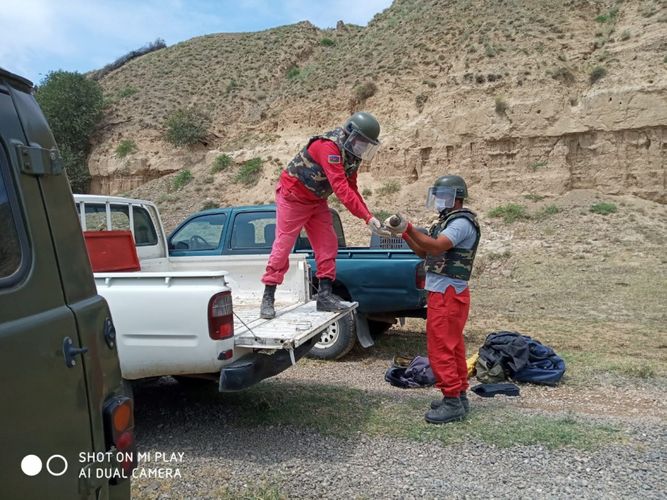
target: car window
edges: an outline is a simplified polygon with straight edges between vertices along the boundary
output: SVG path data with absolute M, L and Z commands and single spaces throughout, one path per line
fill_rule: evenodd
M 149 246 L 157 244 L 157 236 L 155 228 L 147 210 L 133 204 L 134 234 L 136 246 Z M 86 231 L 100 231 L 107 230 L 107 224 L 106 205 L 86 203 L 85 208 Z M 129 207 L 126 205 L 116 205 L 110 204 L 111 226 L 110 230 L 129 230 Z
M 170 244 L 172 249 L 203 250 L 213 250 L 218 248 L 226 220 L 226 214 L 209 214 L 197 217 L 189 221 L 183 226 L 172 236 Z
M 275 237 L 276 219 L 275 212 L 271 211 L 265 212 L 254 212 L 240 213 L 235 216 L 232 230 L 231 249 L 271 249 Z
M 141 207 L 133 206 L 134 231 L 136 246 L 147 246 L 156 245 L 158 242 L 156 231 L 153 223 L 147 210 Z
M 4 160 L 0 158 L 2 171 L 0 177 L 0 281 L 0 285 L 4 285 L 11 281 L 13 282 L 12 276 L 18 273 L 22 262 L 22 247 L 17 227 L 18 220 L 10 202 L 10 194 L 8 191 L 9 184 L 5 178 L 6 171 Z

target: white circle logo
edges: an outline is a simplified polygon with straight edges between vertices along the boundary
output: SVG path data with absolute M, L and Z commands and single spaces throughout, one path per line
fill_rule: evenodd
M 50 456 L 46 463 L 46 468 L 48 472 L 52 475 L 57 477 L 62 475 L 66 472 L 68 467 L 68 463 L 66 459 L 61 455 L 55 455 Z M 62 462 L 62 470 L 58 472 L 54 471 L 51 467 L 51 462 L 55 459 L 60 459 Z
M 21 469 L 25 475 L 30 476 L 34 476 L 40 473 L 42 469 L 42 461 L 38 456 L 34 455 L 26 455 L 21 462 Z

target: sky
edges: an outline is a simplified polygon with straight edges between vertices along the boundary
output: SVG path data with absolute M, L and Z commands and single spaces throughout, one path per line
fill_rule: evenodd
M 390 0 L 22 0 L 0 0 L 0 67 L 25 77 L 37 84 L 51 71 L 58 70 L 85 72 L 100 68 L 126 54 L 160 38 L 169 46 L 199 35 L 223 32 L 243 32 L 256 31 L 306 20 L 321 28 L 335 27 L 337 20 L 365 26 L 375 15 L 390 6 Z

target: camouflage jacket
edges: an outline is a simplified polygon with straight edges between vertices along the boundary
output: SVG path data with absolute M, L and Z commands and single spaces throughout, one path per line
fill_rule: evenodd
M 436 238 L 454 219 L 463 217 L 470 221 L 474 226 L 477 234 L 475 242 L 471 249 L 466 249 L 454 247 L 442 254 L 437 256 L 427 256 L 425 260 L 425 268 L 427 272 L 431 272 L 447 276 L 454 279 L 469 280 L 481 234 L 480 227 L 477 221 L 476 214 L 468 209 L 462 208 L 448 213 L 444 215 L 430 228 L 429 233 L 431 237 Z
M 320 198 L 324 199 L 331 195 L 333 191 L 324 170 L 311 156 L 307 151 L 309 146 L 317 139 L 326 139 L 335 143 L 340 151 L 343 162 L 343 166 L 347 179 L 351 176 L 359 169 L 361 161 L 346 153 L 343 147 L 347 135 L 343 128 L 339 128 L 321 135 L 311 137 L 307 144 L 290 162 L 285 169 L 289 175 L 298 179 L 308 189 Z

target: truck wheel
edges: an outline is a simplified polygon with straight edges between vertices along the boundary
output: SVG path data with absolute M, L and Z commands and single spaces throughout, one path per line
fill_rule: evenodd
M 307 356 L 311 358 L 327 360 L 334 360 L 339 359 L 348 353 L 353 347 L 356 341 L 356 332 L 354 322 L 353 315 L 347 315 L 331 325 L 322 333 L 320 339 L 309 352 Z

